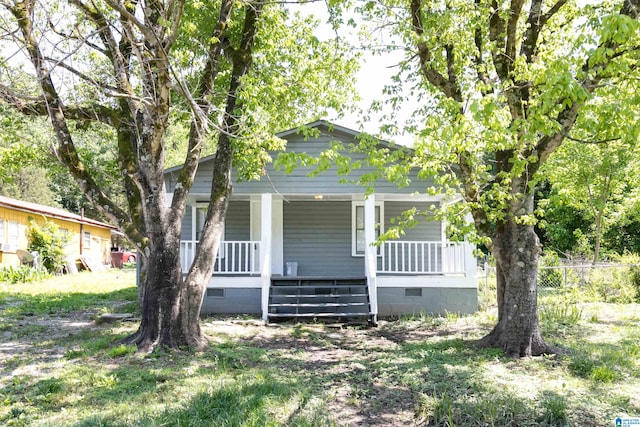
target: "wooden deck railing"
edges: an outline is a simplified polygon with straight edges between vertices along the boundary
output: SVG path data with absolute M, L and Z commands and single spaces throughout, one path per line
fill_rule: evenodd
M 260 270 L 259 263 L 260 241 L 222 241 L 220 245 L 214 268 L 214 274 L 259 274 Z M 180 241 L 180 250 L 181 264 L 183 272 L 187 272 L 193 262 L 199 241 Z
M 378 273 L 407 274 L 464 274 L 466 270 L 465 243 L 458 243 L 442 241 L 387 241 L 382 244 Z

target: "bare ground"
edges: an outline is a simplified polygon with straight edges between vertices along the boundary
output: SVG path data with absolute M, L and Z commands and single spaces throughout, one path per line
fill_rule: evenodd
M 274 324 L 265 326 L 259 321 L 214 320 L 206 322 L 208 332 L 214 335 L 213 342 L 219 339 L 225 340 L 230 338 L 264 350 L 277 352 L 280 356 L 272 362 L 283 369 L 291 369 L 292 359 L 295 359 L 295 372 L 311 375 L 315 372 L 321 372 L 329 381 L 325 382 L 326 393 L 330 398 L 331 417 L 342 426 L 411 426 L 424 425 L 415 415 L 416 397 L 408 387 L 390 383 L 377 372 L 367 372 L 377 359 L 387 358 L 403 344 L 418 343 L 437 336 L 445 335 L 449 338 L 475 339 L 487 330 L 468 324 L 462 319 L 447 325 L 446 331 L 441 326 L 429 328 L 422 323 L 403 322 L 403 328 L 397 328 L 396 323 L 381 321 L 377 327 L 359 327 L 326 324 Z
M 331 411 L 329 418 L 345 426 L 409 426 L 422 424 L 415 417 L 415 397 L 408 387 L 389 383 L 376 372 L 370 372 L 369 368 L 379 358 L 386 357 L 403 343 L 419 342 L 443 333 L 443 328 L 425 328 L 424 324 L 411 327 L 411 322 L 403 322 L 404 329 L 395 328 L 394 323 L 381 321 L 378 328 L 316 324 L 281 324 L 265 325 L 257 320 L 219 319 L 205 319 L 202 324 L 214 347 L 219 343 L 231 340 L 277 354 L 272 360 L 274 365 L 293 376 L 301 376 L 313 382 L 314 373 L 322 372 L 327 381 L 323 384 L 325 395 L 331 401 L 326 405 Z M 111 325 L 96 325 L 93 319 L 97 313 L 85 312 L 73 312 L 60 316 L 52 314 L 38 317 L 24 316 L 8 330 L 0 331 L 0 388 L 16 377 L 27 376 L 31 378 L 43 377 L 67 362 L 64 356 L 69 349 L 69 338 L 81 334 L 86 337 L 114 327 Z M 458 322 L 450 325 L 446 332 L 449 336 L 470 337 L 482 332 L 477 328 Z M 123 322 L 118 328 L 132 331 L 136 323 Z

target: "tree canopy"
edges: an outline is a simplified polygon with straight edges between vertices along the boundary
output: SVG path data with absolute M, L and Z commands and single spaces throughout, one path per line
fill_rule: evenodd
M 54 135 L 52 150 L 61 164 L 65 166 L 89 200 L 113 223 L 118 224 L 140 251 L 143 262 L 141 293 L 143 313 L 140 330 L 129 339 L 145 350 L 160 346 L 200 348 L 204 343 L 198 321 L 203 292 L 211 275 L 232 186 L 231 168 L 234 162 L 245 178 L 257 177 L 268 158 L 267 149 L 281 146 L 272 131 L 323 115 L 328 109 L 341 108 L 353 94 L 351 74 L 357 63 L 336 41 L 322 42 L 313 36 L 314 19 L 291 14 L 282 2 L 224 0 L 209 2 L 164 1 L 70 0 L 51 3 L 32 0 L 1 1 L 0 22 L 4 57 L 0 67 L 0 96 L 7 106 L 24 115 L 48 117 Z M 179 236 L 186 203 L 201 156 L 213 152 L 214 166 L 208 213 L 194 261 L 185 277 L 181 271 Z M 163 174 L 167 158 L 182 164 L 175 192 L 168 202 Z M 96 160 L 96 152 L 111 156 L 108 162 Z M 181 150 L 183 154 L 169 156 L 170 150 Z
M 477 232 L 497 260 L 499 323 L 481 343 L 503 348 L 508 355 L 523 356 L 555 351 L 541 338 L 538 325 L 536 276 L 540 244 L 535 232 L 534 198 L 537 186 L 544 178 L 543 167 L 555 151 L 568 139 L 609 139 L 611 120 L 617 111 L 625 118 L 637 118 L 638 66 L 640 43 L 639 5 L 636 0 L 608 1 L 587 4 L 570 0 L 494 1 L 422 0 L 387 1 L 361 3 L 360 11 L 372 25 L 373 43 L 384 51 L 403 49 L 406 55 L 394 83 L 386 91 L 390 105 L 406 102 L 408 96 L 419 102 L 406 128 L 417 135 L 414 154 L 408 160 L 411 165 L 436 178 L 437 188 L 430 189 L 453 197 L 457 192 L 466 201 L 465 205 L 446 205 L 462 215 L 466 212 L 472 215 Z M 619 98 L 613 106 L 604 101 L 617 92 L 635 95 Z M 389 127 L 397 126 L 391 113 Z M 376 37 L 387 33 L 386 39 Z

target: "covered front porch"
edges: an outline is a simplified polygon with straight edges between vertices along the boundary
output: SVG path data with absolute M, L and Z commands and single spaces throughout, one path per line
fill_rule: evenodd
M 396 195 L 374 194 L 365 199 L 362 195 L 280 195 L 264 193 L 242 197 L 237 197 L 230 202 L 223 239 L 219 249 L 213 275 L 203 306 L 204 311 L 237 313 L 242 312 L 260 313 L 266 321 L 275 308 L 270 300 L 274 280 L 302 278 L 312 282 L 325 279 L 362 277 L 365 281 L 371 315 L 375 318 L 379 312 L 378 290 L 386 287 L 385 294 L 391 295 L 407 288 L 475 288 L 475 263 L 470 245 L 464 242 L 450 242 L 445 239 L 444 224 L 434 221 L 422 221 L 398 240 L 383 242 L 379 247 L 373 244 L 386 227 L 404 211 L 414 206 L 424 208 L 439 201 Z M 193 201 L 190 221 L 186 221 L 181 244 L 181 259 L 183 271 L 187 271 L 194 257 L 206 205 Z M 383 307 L 392 307 L 392 303 L 405 304 L 401 301 L 382 301 Z M 405 297 L 416 299 L 415 290 Z M 402 296 L 390 298 L 402 300 Z

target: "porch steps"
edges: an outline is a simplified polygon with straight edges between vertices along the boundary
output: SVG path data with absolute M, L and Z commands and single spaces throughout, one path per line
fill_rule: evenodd
M 365 320 L 373 323 L 375 319 L 371 311 L 370 301 L 366 278 L 362 277 L 315 277 L 293 276 L 272 278 L 269 296 L 268 317 L 270 321 L 308 319 Z

